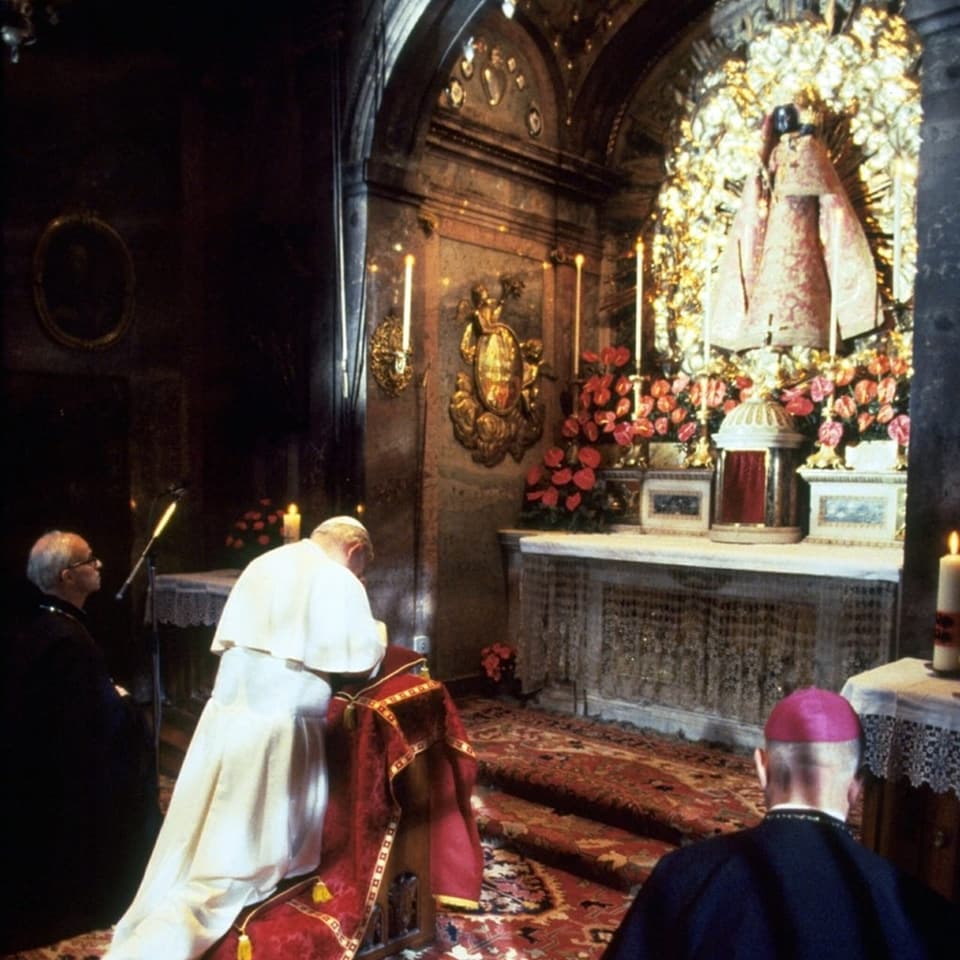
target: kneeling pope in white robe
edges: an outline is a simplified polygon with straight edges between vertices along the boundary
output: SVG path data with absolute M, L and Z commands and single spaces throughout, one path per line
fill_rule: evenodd
M 321 837 L 328 792 L 324 745 L 324 723 L 331 691 L 326 673 L 371 674 L 381 661 L 385 646 L 360 579 L 371 547 L 366 530 L 352 517 L 337 517 L 322 523 L 308 539 L 271 550 L 248 564 L 231 592 L 215 633 L 212 651 L 222 654 L 212 694 L 202 712 L 181 768 L 162 829 L 135 899 L 117 925 L 105 960 L 187 960 L 198 957 L 223 935 L 244 907 L 270 896 L 281 880 L 316 870 L 321 858 Z

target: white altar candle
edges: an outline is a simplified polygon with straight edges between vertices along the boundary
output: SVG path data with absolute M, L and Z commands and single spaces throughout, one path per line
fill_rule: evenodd
M 712 268 L 708 267 L 704 285 L 703 322 L 702 334 L 703 346 L 703 364 L 705 371 L 709 362 L 711 349 L 711 343 L 710 341 L 711 333 L 710 301 L 712 293 Z
M 644 248 L 642 239 L 638 238 L 635 245 L 636 259 L 636 294 L 635 317 L 635 365 L 637 375 L 641 374 L 642 350 L 642 316 Z
M 937 620 L 933 656 L 933 669 L 937 671 L 952 672 L 960 668 L 960 556 L 957 551 L 960 540 L 957 531 L 953 531 L 949 538 L 949 553 L 940 558 L 936 613 Z
M 838 206 L 833 212 L 831 219 L 831 246 L 832 266 L 830 276 L 830 288 L 831 294 L 829 328 L 829 357 L 835 357 L 837 352 L 838 321 L 838 292 L 840 256 L 840 225 L 841 213 Z
M 895 302 L 901 302 L 902 243 L 901 237 L 902 225 L 902 161 L 898 156 L 894 161 L 894 195 L 892 291 Z
M 286 513 L 283 514 L 282 521 L 282 536 L 285 543 L 295 542 L 300 539 L 300 526 L 301 518 L 296 504 L 290 504 Z
M 573 374 L 574 380 L 579 376 L 580 366 L 580 334 L 581 312 L 582 269 L 585 257 L 581 254 L 575 255 L 576 275 L 575 302 L 573 348 Z
M 415 259 L 412 254 L 406 254 L 404 262 L 405 266 L 402 323 L 402 339 L 401 348 L 404 353 L 409 350 L 410 336 L 412 289 L 412 272 Z

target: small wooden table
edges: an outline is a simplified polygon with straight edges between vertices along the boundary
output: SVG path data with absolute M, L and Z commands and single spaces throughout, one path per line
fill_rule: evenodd
M 860 715 L 866 738 L 866 775 L 862 835 L 865 845 L 884 855 L 955 903 L 960 904 L 960 679 L 938 676 L 923 659 L 905 658 L 852 676 L 841 691 Z

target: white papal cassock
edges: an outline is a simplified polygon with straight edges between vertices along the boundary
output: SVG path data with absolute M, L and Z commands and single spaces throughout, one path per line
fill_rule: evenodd
M 211 650 L 222 655 L 213 691 L 203 710 L 181 768 L 161 832 L 134 901 L 119 922 L 104 960 L 185 960 L 199 956 L 225 933 L 243 908 L 270 895 L 281 879 L 311 872 L 320 863 L 322 828 L 328 793 L 323 730 L 331 689 L 326 679 L 311 671 L 364 674 L 377 668 L 385 649 L 363 586 L 355 576 L 308 539 L 270 551 L 248 564 L 231 592 L 216 630 Z

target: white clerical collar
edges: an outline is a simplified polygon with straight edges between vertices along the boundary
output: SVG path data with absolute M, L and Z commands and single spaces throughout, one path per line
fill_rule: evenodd
M 813 811 L 822 813 L 832 817 L 842 822 L 846 822 L 846 814 L 833 809 L 796 803 L 780 803 L 769 808 L 770 812 L 777 811 Z

